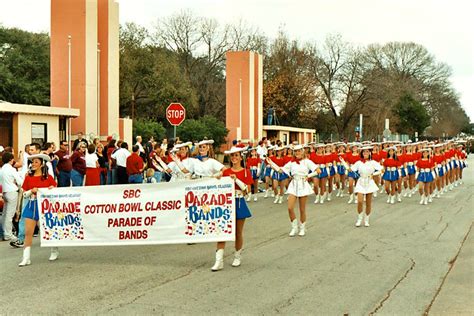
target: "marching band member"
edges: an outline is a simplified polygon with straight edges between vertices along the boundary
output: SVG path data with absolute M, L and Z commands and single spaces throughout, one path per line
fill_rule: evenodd
M 213 176 L 218 173 L 224 170 L 224 165 L 215 159 L 214 158 L 214 153 L 212 145 L 214 142 L 214 140 L 209 140 L 205 139 L 195 144 L 196 150 L 192 155 L 193 159 L 193 174 L 193 178 L 204 178 Z
M 338 160 L 338 155 L 335 153 L 333 144 L 327 144 L 325 148 L 325 161 L 326 167 L 328 171 L 328 178 L 327 180 L 328 184 L 327 201 L 331 201 L 333 188 L 334 178 L 334 177 L 336 173 L 335 167 L 337 158 Z
M 189 146 L 193 143 L 189 142 L 184 143 L 176 144 L 170 152 L 169 158 L 172 160 L 167 166 L 166 170 L 171 176 L 170 182 L 173 182 L 185 180 L 190 180 L 193 172 L 194 162 L 193 160 L 189 159 Z
M 348 153 L 345 160 L 348 164 L 348 167 L 346 167 L 348 171 L 349 187 L 349 191 L 350 197 L 348 203 L 349 204 L 354 203 L 352 202 L 357 203 L 357 202 L 354 196 L 354 187 L 359 177 L 358 173 L 352 169 L 352 167 L 356 162 L 360 160 L 359 148 L 359 144 L 354 143 L 350 146 L 352 153 Z
M 255 203 L 259 199 L 257 198 L 258 188 L 258 182 L 260 175 L 260 159 L 258 156 L 257 151 L 255 147 L 249 149 L 250 153 L 250 157 L 246 159 L 246 165 L 251 175 L 253 180 L 254 199 Z M 249 202 L 251 198 L 252 194 L 252 189 L 248 194 L 247 198 L 247 202 Z
M 346 175 L 347 171 L 344 165 L 341 161 L 341 158 L 345 160 L 346 151 L 345 144 L 343 143 L 338 143 L 337 146 L 337 161 L 336 159 L 337 175 L 336 185 L 339 192 L 335 195 L 338 197 L 343 197 L 343 195 L 345 188 Z
M 459 184 L 462 184 L 462 177 L 463 169 L 467 167 L 466 161 L 467 155 L 465 151 L 464 150 L 464 143 L 467 141 L 460 141 L 460 143 L 458 146 L 460 162 L 459 179 Z
M 416 170 L 416 160 L 415 145 L 413 144 L 408 144 L 406 148 L 405 158 L 406 164 L 406 169 L 408 176 L 408 191 L 407 196 L 410 197 L 413 195 L 416 190 L 416 176 L 415 178 Z
M 420 204 L 427 205 L 430 200 L 430 184 L 435 178 L 433 174 L 434 172 L 434 162 L 430 158 L 430 153 L 431 149 L 427 148 L 420 149 L 421 157 L 417 162 L 417 166 L 418 172 L 417 179 L 419 187 L 419 192 L 421 196 Z
M 436 179 L 435 181 L 437 190 L 436 191 L 436 197 L 439 198 L 443 191 L 443 185 L 445 174 L 444 160 L 445 160 L 444 156 L 441 152 L 442 144 L 439 144 L 434 146 L 434 151 L 435 151 L 432 159 L 435 165 L 435 171 L 437 175 Z
M 397 145 L 396 150 L 396 154 L 395 152 L 398 161 L 397 170 L 398 168 L 399 178 L 397 183 L 396 194 L 397 202 L 402 202 L 401 198 L 403 187 L 403 183 L 406 178 L 407 175 L 405 161 L 406 158 L 404 152 L 404 145 L 400 143 L 400 144 Z
M 33 234 L 38 221 L 39 221 L 39 207 L 36 197 L 39 188 L 48 188 L 50 189 L 57 186 L 57 184 L 51 175 L 48 174 L 48 169 L 46 162 L 50 162 L 50 157 L 44 154 L 37 154 L 27 157 L 31 162 L 31 168 L 26 175 L 22 187 L 24 192 L 23 197 L 28 200 L 23 210 L 22 215 L 25 219 L 25 236 L 23 252 L 23 258 L 19 265 L 21 267 L 31 264 L 30 256 Z M 59 252 L 57 247 L 53 247 L 51 250 L 50 261 L 54 261 L 58 258 Z
M 321 172 L 321 169 L 309 159 L 304 158 L 304 150 L 302 145 L 295 145 L 293 149 L 295 157 L 283 167 L 279 167 L 268 158 L 267 161 L 277 172 L 282 173 L 291 174 L 292 178 L 289 184 L 287 192 L 289 194 L 288 201 L 288 209 L 291 226 L 291 230 L 288 236 L 293 237 L 298 233 L 300 237 L 305 235 L 306 213 L 306 206 L 307 196 L 313 192 L 308 182 L 309 179 Z M 294 210 L 295 205 L 297 201 L 299 202 L 300 218 L 299 233 L 298 230 L 298 222 Z
M 282 204 L 283 196 L 285 189 L 285 185 L 289 176 L 285 173 L 273 172 L 272 176 L 273 180 L 273 188 L 275 196 L 274 203 Z M 270 158 L 277 166 L 282 167 L 285 165 L 285 159 L 283 155 L 283 147 L 276 147 L 275 149 L 276 155 Z M 278 190 L 279 187 L 279 192 Z
M 395 204 L 395 197 L 396 185 L 400 176 L 397 168 L 399 164 L 395 153 L 396 147 L 390 147 L 385 149 L 387 153 L 387 157 L 383 160 L 384 172 L 382 178 L 384 181 L 385 190 L 388 196 L 387 203 Z
M 309 157 L 312 162 L 321 170 L 321 173 L 314 175 L 313 182 L 313 190 L 316 196 L 314 202 L 315 204 L 320 203 L 324 203 L 327 178 L 328 176 L 328 171 L 326 168 L 324 152 L 324 144 L 316 144 L 312 147 L 316 150 L 311 152 Z
M 380 143 L 373 143 L 372 145 L 373 147 L 371 155 L 371 159 L 381 164 L 382 159 L 382 155 L 380 152 Z M 379 174 L 373 176 L 373 179 L 378 188 L 379 187 L 381 180 L 381 178 Z M 376 198 L 378 193 L 378 190 L 373 193 L 373 197 Z
M 373 180 L 373 176 L 380 174 L 382 167 L 379 163 L 371 159 L 371 154 L 372 146 L 365 146 L 360 149 L 360 159 L 353 164 L 350 168 L 351 172 L 356 172 L 360 175 L 354 190 L 357 194 L 357 198 L 358 208 L 357 206 L 358 217 L 355 226 L 360 228 L 363 218 L 364 222 L 364 226 L 368 227 L 370 226 L 369 219 L 371 212 L 372 194 L 379 189 Z M 365 219 L 364 220 L 363 208 L 364 196 L 365 198 L 366 206 Z
M 227 176 L 232 178 L 235 182 L 235 194 L 236 216 L 236 228 L 235 253 L 232 265 L 234 267 L 240 266 L 241 262 L 241 255 L 243 244 L 243 230 L 246 218 L 248 218 L 252 216 L 244 197 L 249 191 L 249 186 L 254 182 L 250 174 L 243 165 L 243 158 L 242 154 L 245 148 L 232 147 L 229 151 L 225 151 L 225 154 L 230 155 L 230 163 L 231 167 L 226 169 L 222 172 L 222 176 L 226 177 Z M 223 269 L 224 265 L 223 260 L 224 254 L 225 242 L 217 242 L 216 259 L 214 266 L 210 269 L 213 271 L 218 271 Z
M 265 164 L 264 173 L 265 191 L 264 198 L 268 198 L 268 193 L 271 192 L 271 197 L 275 196 L 273 191 L 272 188 L 273 181 L 272 176 L 273 171 L 271 166 Z M 267 155 L 264 160 L 265 162 L 267 158 L 271 158 L 270 159 L 274 156 L 274 147 L 275 146 L 271 145 L 267 147 L 268 154 L 267 152 Z

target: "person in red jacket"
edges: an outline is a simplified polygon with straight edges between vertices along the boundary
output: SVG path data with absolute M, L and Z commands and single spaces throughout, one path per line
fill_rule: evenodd
M 342 164 L 342 160 L 345 160 L 346 154 L 346 145 L 343 143 L 338 143 L 337 146 L 337 151 L 336 155 L 337 155 L 336 163 L 337 173 L 336 182 L 336 186 L 338 190 L 337 197 L 343 197 L 343 195 L 345 188 L 346 175 L 347 171 L 343 163 Z
M 138 145 L 134 145 L 132 148 L 132 153 L 128 158 L 127 156 L 126 165 L 126 169 L 128 176 L 128 182 L 131 183 L 143 183 L 143 173 L 144 165 L 142 157 L 140 155 L 140 149 Z
M 275 196 L 274 203 L 282 204 L 284 194 L 287 181 L 289 177 L 286 173 L 273 172 L 272 176 L 273 182 L 273 189 Z M 282 167 L 286 164 L 285 159 L 283 155 L 283 147 L 278 147 L 278 145 L 275 149 L 275 156 L 271 157 L 271 159 L 277 166 Z
M 358 172 L 352 170 L 351 166 L 353 166 L 357 161 L 361 160 L 359 150 L 360 145 L 356 143 L 351 145 L 351 149 L 352 151 L 351 153 L 347 153 L 345 161 L 346 160 L 349 168 L 348 172 L 349 186 L 348 192 L 349 190 L 350 197 L 348 203 L 349 204 L 353 203 L 357 203 L 357 200 L 354 195 L 354 187 L 356 184 L 359 177 L 359 176 Z
M 373 145 L 372 156 L 371 154 L 372 159 L 382 165 L 383 161 L 382 155 L 381 152 L 381 144 L 379 143 L 374 143 Z M 381 175 L 378 173 L 373 176 L 374 183 L 379 187 L 381 186 Z M 373 193 L 373 197 L 376 198 L 378 193 L 378 190 Z M 381 191 L 380 192 L 382 193 L 384 189 L 382 185 Z
M 430 195 L 430 183 L 435 180 L 434 171 L 434 163 L 431 157 L 431 149 L 429 148 L 420 149 L 421 157 L 417 162 L 417 165 L 416 165 L 418 173 L 417 179 L 419 187 L 419 191 L 421 196 L 420 204 L 426 205 L 431 202 Z
M 326 195 L 327 197 L 327 201 L 331 201 L 332 195 L 333 186 L 334 178 L 336 171 L 335 167 L 336 165 L 336 161 L 338 158 L 338 156 L 335 151 L 333 144 L 327 144 L 325 148 L 325 161 L 326 167 L 328 171 L 327 188 L 328 191 Z M 323 199 L 324 201 L 324 196 Z
M 244 148 L 233 147 L 224 153 L 230 155 L 230 163 L 231 167 L 224 170 L 221 176 L 232 178 L 235 182 L 236 227 L 235 250 L 234 259 L 232 265 L 233 267 L 237 267 L 241 265 L 241 254 L 243 246 L 243 230 L 245 222 L 245 219 L 251 217 L 252 215 L 248 207 L 244 197 L 249 192 L 249 188 L 253 181 L 251 174 L 243 166 L 243 159 L 242 152 L 246 149 Z M 217 271 L 222 270 L 224 266 L 223 262 L 225 242 L 217 242 L 216 259 L 214 266 L 210 269 L 213 271 Z
M 316 196 L 314 203 L 324 203 L 326 186 L 328 174 L 326 167 L 326 160 L 324 154 L 324 144 L 316 144 L 312 146 L 314 150 L 310 152 L 309 159 L 321 169 L 321 173 L 313 177 L 313 190 Z
M 397 202 L 402 202 L 401 198 L 402 192 L 403 189 L 407 189 L 408 184 L 407 181 L 407 175 L 406 168 L 405 164 L 406 158 L 404 151 L 405 145 L 401 144 L 400 143 L 397 147 L 396 154 L 398 161 L 398 166 L 397 166 L 399 174 L 400 175 L 397 184 L 397 190 L 396 192 Z
M 442 150 L 443 144 L 438 144 L 434 146 L 434 153 L 433 158 L 432 158 L 435 165 L 435 171 L 437 175 L 436 181 L 436 189 L 435 196 L 440 199 L 440 194 L 442 194 L 443 190 L 443 185 L 445 177 L 445 158 L 443 154 L 442 155 Z

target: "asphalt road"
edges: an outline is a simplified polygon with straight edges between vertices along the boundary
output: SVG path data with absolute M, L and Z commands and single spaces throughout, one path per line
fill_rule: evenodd
M 24 268 L 17 267 L 22 255 L 20 249 L 11 249 L 6 242 L 0 243 L 0 283 L 2 287 L 0 298 L 0 314 L 176 314 L 272 314 L 365 315 L 369 314 L 392 315 L 420 315 L 426 313 L 436 315 L 474 315 L 474 256 L 473 231 L 474 159 L 470 158 L 471 168 L 465 169 L 464 184 L 426 206 L 420 206 L 418 195 L 395 205 L 385 205 L 386 195 L 376 198 L 370 227 L 355 228 L 356 206 L 347 204 L 347 196 L 321 205 L 308 204 L 307 236 L 288 238 L 290 226 L 285 205 L 274 205 L 270 199 L 249 203 L 254 216 L 246 222 L 242 267 L 231 268 L 233 252 L 232 243 L 226 248 L 225 269 L 214 274 L 209 270 L 214 261 L 214 244 L 154 246 L 65 248 L 61 250 L 60 259 L 53 263 L 48 262 L 49 248 L 39 248 L 37 237 L 32 252 L 32 265 Z

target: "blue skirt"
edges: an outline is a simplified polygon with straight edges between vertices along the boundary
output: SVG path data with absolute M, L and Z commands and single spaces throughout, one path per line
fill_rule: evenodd
M 333 165 L 332 167 L 331 165 L 330 170 L 329 176 L 330 174 L 330 176 L 334 176 L 336 173 L 336 171 Z
M 251 175 L 253 180 L 254 180 L 258 179 L 257 172 L 258 174 L 258 170 L 256 169 L 250 169 Z
M 466 165 L 464 161 L 461 161 L 460 164 L 460 168 L 462 169 L 466 168 Z
M 328 177 L 328 173 L 326 168 L 320 168 L 321 172 L 320 174 L 316 176 L 317 178 L 322 179 Z
M 344 175 L 346 170 L 344 166 L 342 165 L 338 165 L 337 168 L 337 173 L 340 175 Z
M 22 214 L 23 217 L 31 219 L 37 221 L 39 220 L 39 216 L 38 203 L 36 199 L 34 200 L 26 200 L 28 201 L 24 207 Z
M 453 168 L 458 168 L 458 165 L 456 160 L 454 160 L 452 161 L 453 165 Z
M 417 181 L 426 183 L 427 182 L 432 182 L 434 180 L 433 176 L 431 172 L 420 172 L 418 176 Z
M 278 181 L 282 181 L 289 178 L 289 176 L 284 172 L 274 172 L 272 176 L 273 179 Z
M 416 174 L 416 170 L 414 165 L 410 166 L 410 165 L 407 166 L 408 174 L 409 175 L 411 175 Z
M 264 176 L 267 177 L 271 177 L 272 168 L 270 167 L 266 167 L 264 172 Z
M 399 179 L 399 175 L 398 170 L 394 171 L 385 171 L 383 175 L 382 179 L 386 181 L 397 181 Z
M 444 176 L 444 169 L 443 167 L 438 167 L 440 168 L 437 168 L 439 178 L 440 177 Z
M 405 171 L 405 168 L 401 168 L 401 175 L 402 177 L 406 177 L 407 175 Z
M 235 199 L 236 211 L 236 219 L 243 219 L 251 217 L 252 215 L 249 209 L 244 197 L 240 197 Z
M 355 180 L 357 180 L 360 176 L 358 172 L 350 171 L 348 173 L 348 177 L 353 178 Z

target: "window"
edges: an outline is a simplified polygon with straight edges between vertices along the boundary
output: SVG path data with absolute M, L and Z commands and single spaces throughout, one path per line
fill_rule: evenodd
M 59 118 L 59 139 L 60 141 L 68 139 L 67 138 L 67 125 L 66 123 L 67 119 L 63 117 Z
M 42 146 L 47 140 L 47 124 L 45 123 L 32 123 L 31 126 L 31 142 L 34 143 L 38 143 Z
M 13 137 L 12 133 L 13 129 L 13 115 L 9 113 L 0 113 L 0 144 L 4 147 L 14 146 L 13 145 Z

